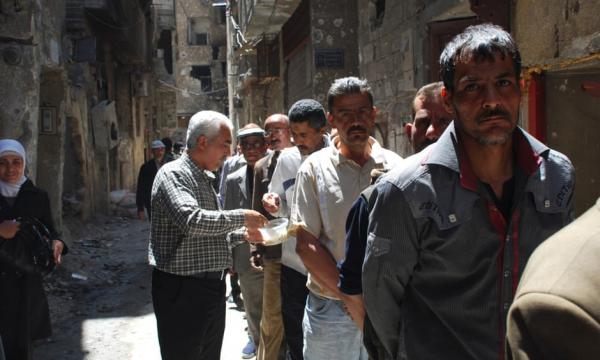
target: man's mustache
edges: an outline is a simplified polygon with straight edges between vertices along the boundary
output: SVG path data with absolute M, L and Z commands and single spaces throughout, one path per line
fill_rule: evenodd
M 348 130 L 348 132 L 358 131 L 367 132 L 367 129 L 363 126 L 357 125 L 353 125 L 355 126 L 351 126 Z
M 504 110 L 500 108 L 494 108 L 496 109 L 489 110 L 483 113 L 477 118 L 477 122 L 478 124 L 484 122 L 487 118 L 496 117 L 502 117 L 508 120 L 510 118 L 510 114 Z

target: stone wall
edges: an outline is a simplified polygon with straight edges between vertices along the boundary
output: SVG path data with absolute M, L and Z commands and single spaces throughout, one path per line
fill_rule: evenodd
M 253 122 L 262 126 L 267 117 L 275 113 L 283 113 L 287 114 L 287 110 L 283 106 L 283 100 L 282 81 L 278 79 L 265 84 L 254 83 L 245 87 L 242 94 L 243 104 L 238 113 L 239 120 L 241 128 L 248 123 Z
M 387 147 L 403 156 L 412 155 L 412 149 L 404 133 L 402 124 L 411 120 L 412 101 L 417 89 L 426 84 L 439 79 L 429 77 L 429 64 L 431 60 L 428 32 L 428 22 L 439 21 L 475 16 L 470 10 L 468 1 L 452 0 L 444 0 L 426 1 L 422 0 L 386 1 L 384 9 L 378 13 L 374 0 L 358 0 L 359 25 L 358 30 L 358 42 L 360 70 L 360 76 L 367 79 L 373 89 L 375 104 L 379 110 L 377 121 L 381 130 L 377 135 Z
M 326 96 L 330 86 L 336 78 L 359 75 L 357 31 L 359 13 L 357 12 L 356 1 L 348 1 L 341 7 L 338 1 L 314 0 L 310 2 L 311 20 L 311 59 L 313 78 L 313 98 L 326 106 Z M 344 58 L 344 66 L 339 68 L 318 67 L 315 62 L 315 58 L 320 50 L 332 50 L 330 49 L 343 50 Z
M 225 113 L 227 106 L 227 83 L 221 65 L 226 62 L 226 42 L 225 25 L 220 23 L 216 7 L 212 7 L 209 3 L 192 0 L 176 0 L 176 27 L 177 31 L 176 38 L 175 74 L 176 88 L 181 89 L 177 93 L 177 114 L 192 114 L 201 110 L 213 110 Z M 190 19 L 196 19 L 199 28 L 208 33 L 209 45 L 190 45 L 188 39 L 189 23 Z M 192 66 L 209 66 L 212 80 L 212 90 L 202 90 L 201 81 L 191 76 Z
M 540 135 L 550 147 L 567 155 L 575 166 L 577 178 L 574 198 L 575 214 L 579 215 L 592 206 L 600 195 L 598 184 L 600 177 L 600 145 L 597 139 L 600 126 L 600 23 L 597 18 L 600 13 L 600 2 L 591 0 L 554 0 L 550 1 L 525 0 L 516 2 L 513 11 L 514 35 L 520 49 L 523 62 L 526 85 L 530 82 L 530 75 L 536 74 L 535 78 L 542 91 L 534 92 L 539 107 L 535 106 L 536 112 L 528 113 L 528 98 L 522 100 L 522 114 L 532 116 L 526 120 L 544 132 Z
M 56 222 L 60 226 L 62 203 L 62 168 L 63 160 L 60 155 L 64 138 L 64 108 L 65 80 L 62 67 L 66 45 L 63 32 L 64 13 L 65 1 L 58 0 L 43 5 L 38 1 L 5 2 L 1 4 L 2 16 L 0 22 L 0 109 L 0 138 L 13 138 L 19 140 L 24 146 L 27 152 L 27 176 L 49 192 L 52 212 Z M 45 107 L 48 120 L 45 128 L 40 128 L 40 107 Z

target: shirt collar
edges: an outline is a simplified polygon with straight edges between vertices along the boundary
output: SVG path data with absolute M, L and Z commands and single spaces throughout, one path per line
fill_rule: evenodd
M 377 140 L 370 136 L 368 142 L 371 149 L 370 158 L 376 164 L 385 164 L 385 157 L 383 149 L 377 141 Z M 329 148 L 331 149 L 331 158 L 334 166 L 338 166 L 340 164 L 344 162 L 348 162 L 353 161 L 349 159 L 342 155 L 336 145 L 339 144 L 340 138 L 337 136 L 330 140 Z
M 187 153 L 184 153 L 180 158 L 183 164 L 184 164 L 191 170 L 194 177 L 204 178 L 205 180 L 209 181 L 213 179 L 215 179 L 215 175 L 210 171 L 203 169 L 196 164 L 189 156 Z
M 460 174 L 461 185 L 465 188 L 475 191 L 477 190 L 477 178 L 473 171 L 463 148 L 458 142 L 454 122 L 452 122 L 436 143 L 423 150 L 430 152 L 424 157 L 423 164 L 433 164 L 443 166 Z M 516 127 L 514 134 L 514 145 L 516 156 L 517 166 L 525 172 L 528 176 L 534 173 L 538 168 L 542 161 L 542 157 L 547 156 L 549 148 L 519 127 Z

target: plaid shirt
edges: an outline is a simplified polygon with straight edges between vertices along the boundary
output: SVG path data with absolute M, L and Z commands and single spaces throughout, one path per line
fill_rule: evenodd
M 244 226 L 244 210 L 240 209 L 225 211 L 221 209 L 217 196 L 210 183 L 214 178 L 213 174 L 198 167 L 185 153 L 178 159 L 163 165 L 157 174 L 152 189 L 152 209 L 151 230 L 149 246 L 149 263 L 162 271 L 179 275 L 190 275 L 203 272 L 224 270 L 232 265 L 231 248 L 228 233 Z

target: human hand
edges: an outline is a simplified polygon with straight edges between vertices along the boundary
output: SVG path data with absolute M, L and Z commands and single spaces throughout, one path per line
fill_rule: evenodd
M 263 271 L 263 267 L 262 254 L 256 251 L 253 251 L 251 255 L 250 262 L 251 266 L 256 270 Z
M 60 265 L 62 261 L 62 255 L 61 257 L 64 248 L 64 244 L 62 241 L 58 240 L 53 240 L 53 251 L 54 261 L 56 265 Z
M 140 210 L 142 211 L 138 211 L 137 214 L 139 220 L 144 220 L 145 217 L 144 210 Z
M 262 202 L 263 208 L 268 212 L 272 214 L 277 212 L 279 210 L 280 204 L 280 196 L 276 193 L 267 193 L 263 195 Z
M 263 244 L 264 240 L 261 233 L 256 229 L 250 229 L 246 228 L 244 235 L 244 239 L 248 242 L 254 244 Z
M 0 223 L 0 236 L 4 239 L 12 239 L 20 229 L 20 223 L 15 220 L 6 220 Z
M 256 211 L 252 210 L 245 210 L 245 224 L 244 224 L 248 230 L 256 230 L 260 227 L 264 227 L 268 221 L 263 215 Z
M 360 330 L 363 331 L 364 327 L 365 312 L 364 303 L 362 296 L 362 294 L 354 295 L 348 295 L 342 293 L 341 299 L 347 312 L 352 319 Z

